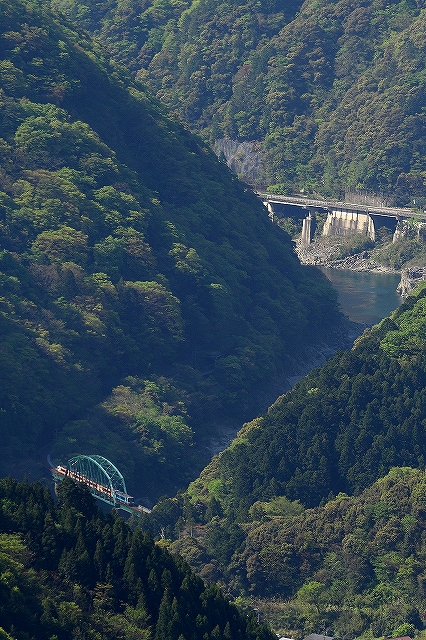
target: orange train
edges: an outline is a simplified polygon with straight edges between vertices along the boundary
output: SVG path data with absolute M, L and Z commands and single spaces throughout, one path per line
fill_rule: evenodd
M 89 489 L 108 499 L 113 503 L 118 502 L 132 507 L 134 503 L 134 498 L 123 492 L 116 490 L 112 491 L 110 486 L 104 485 L 97 482 L 78 472 L 71 470 L 64 466 L 60 465 L 51 471 L 55 476 L 69 477 L 78 482 L 84 483 Z

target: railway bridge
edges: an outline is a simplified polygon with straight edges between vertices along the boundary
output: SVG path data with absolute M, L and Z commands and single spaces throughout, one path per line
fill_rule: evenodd
M 351 235 L 357 233 L 365 235 L 374 241 L 376 237 L 376 231 L 381 226 L 388 226 L 394 232 L 394 240 L 398 236 L 401 222 L 410 219 L 426 221 L 426 214 L 410 208 L 403 208 L 362 204 L 358 204 L 333 200 L 323 200 L 310 198 L 302 196 L 288 196 L 257 192 L 268 210 L 269 216 L 273 219 L 276 213 L 275 208 L 282 207 L 298 207 L 307 211 L 303 222 L 302 239 L 302 244 L 309 244 L 311 239 L 311 230 L 313 217 L 316 211 L 328 214 L 324 226 L 323 235 L 327 236 L 334 235 Z
M 102 456 L 93 454 L 94 455 L 79 455 L 69 459 L 66 466 L 60 465 L 51 469 L 52 476 L 56 485 L 66 477 L 70 478 L 76 482 L 81 483 L 88 487 L 91 494 L 96 498 L 116 508 L 119 508 L 131 513 L 138 512 L 150 512 L 150 510 L 141 506 L 135 506 L 133 497 L 128 494 L 125 482 L 123 476 L 114 464 Z

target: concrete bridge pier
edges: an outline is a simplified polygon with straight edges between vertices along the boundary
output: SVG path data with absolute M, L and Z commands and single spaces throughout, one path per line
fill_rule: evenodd
M 417 226 L 418 234 L 426 239 L 426 211 L 422 212 L 407 208 L 395 207 L 362 204 L 356 203 L 349 203 L 333 200 L 324 200 L 309 198 L 303 195 L 295 196 L 275 195 L 267 193 L 257 192 L 267 210 L 270 218 L 273 222 L 276 214 L 285 217 L 283 210 L 289 208 L 293 217 L 295 207 L 309 212 L 304 224 L 303 241 L 310 245 L 316 219 L 315 214 L 316 210 L 328 214 L 323 230 L 323 236 L 336 235 L 344 236 L 355 234 L 362 234 L 376 242 L 376 230 L 386 226 L 393 234 L 394 242 L 413 227 L 406 222 L 412 218 Z
M 403 218 L 398 218 L 398 219 L 395 230 L 393 236 L 392 242 L 395 243 L 400 239 L 407 236 L 408 232 L 408 226 L 407 221 L 402 219 Z
M 302 247 L 306 247 L 311 244 L 313 227 L 313 218 L 309 209 L 307 217 L 303 219 L 302 231 L 301 238 L 301 243 Z
M 336 209 L 333 208 L 328 214 L 323 230 L 323 236 L 341 236 L 352 235 L 357 233 L 368 236 L 371 240 L 375 241 L 375 229 L 373 220 L 368 213 L 357 211 L 349 211 L 342 208 Z
M 301 238 L 302 246 L 307 246 L 311 243 L 314 231 L 315 231 L 316 223 L 315 215 L 311 215 L 316 211 L 315 207 L 304 206 L 303 209 L 307 210 L 307 216 L 303 219 L 302 234 Z M 267 208 L 268 216 L 273 223 L 275 218 L 275 213 L 272 201 L 267 200 L 263 200 L 263 205 Z M 278 206 L 279 209 L 279 203 Z
M 263 201 L 264 206 L 267 208 L 268 212 L 268 217 L 272 220 L 270 221 L 274 222 L 274 210 L 272 204 L 268 199 L 267 201 Z

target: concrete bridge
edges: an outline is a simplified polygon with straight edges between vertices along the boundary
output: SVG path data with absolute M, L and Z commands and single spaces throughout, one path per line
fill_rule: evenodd
M 306 245 L 310 243 L 312 235 L 312 223 L 315 212 L 323 212 L 328 214 L 323 230 L 324 236 L 363 234 L 375 242 L 376 232 L 379 227 L 385 226 L 391 229 L 394 235 L 394 242 L 400 234 L 401 223 L 406 220 L 415 218 L 417 220 L 426 221 L 426 213 L 420 213 L 410 208 L 402 208 L 351 203 L 332 200 L 323 200 L 300 196 L 288 196 L 257 192 L 268 210 L 271 220 L 278 213 L 277 209 L 281 207 L 298 207 L 303 209 L 308 213 L 303 221 L 302 243 Z

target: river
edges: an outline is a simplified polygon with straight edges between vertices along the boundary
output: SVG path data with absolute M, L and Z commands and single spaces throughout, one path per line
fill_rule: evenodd
M 352 322 L 362 325 L 372 325 L 377 323 L 400 305 L 402 298 L 395 292 L 401 277 L 397 274 L 363 272 L 319 267 L 330 280 L 338 293 L 338 299 L 341 310 Z M 269 398 L 271 405 L 275 397 L 291 389 L 292 386 L 313 368 L 320 365 L 334 353 L 335 347 L 330 346 L 319 351 L 312 349 L 312 360 L 300 363 L 298 369 L 286 377 L 285 382 L 280 381 L 281 387 L 274 389 L 276 396 Z M 232 427 L 228 426 L 219 431 L 216 438 L 209 443 L 208 450 L 210 455 L 215 455 L 227 447 L 232 442 L 238 427 Z M 361 326 L 358 331 L 352 336 L 352 340 L 363 331 Z
M 371 325 L 375 324 L 388 315 L 401 304 L 402 299 L 396 291 L 401 275 L 389 273 L 359 272 L 355 271 L 326 268 L 320 268 L 332 283 L 338 293 L 338 299 L 342 313 L 354 322 Z

